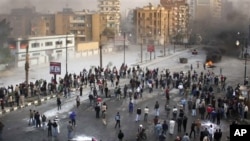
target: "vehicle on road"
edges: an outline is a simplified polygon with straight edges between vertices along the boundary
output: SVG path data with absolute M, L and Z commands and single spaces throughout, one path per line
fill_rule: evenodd
M 95 138 L 90 136 L 82 135 L 80 136 L 78 136 L 74 138 L 69 140 L 70 141 L 99 141 Z
M 193 55 L 197 55 L 198 53 L 196 49 L 195 48 L 192 52 Z

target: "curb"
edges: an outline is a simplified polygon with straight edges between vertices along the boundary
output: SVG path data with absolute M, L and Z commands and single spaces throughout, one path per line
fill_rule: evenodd
M 56 97 L 55 93 L 54 95 L 48 96 L 45 97 L 40 99 L 41 100 L 36 100 L 32 102 L 25 103 L 24 105 L 17 106 L 9 108 L 7 108 L 3 110 L 0 111 L 0 116 L 8 113 L 14 111 L 24 108 L 28 107 L 32 105 L 37 105 L 42 102 L 52 99 Z

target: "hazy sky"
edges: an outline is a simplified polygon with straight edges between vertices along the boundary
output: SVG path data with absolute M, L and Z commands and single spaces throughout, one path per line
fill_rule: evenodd
M 68 5 L 69 8 L 73 8 L 75 10 L 89 9 L 90 10 L 97 10 L 97 8 L 98 0 L 0 0 L 0 12 L 2 13 L 8 11 L 13 8 L 18 8 L 26 6 L 34 5 L 39 12 L 52 12 L 59 11 L 67 5 Z M 121 4 L 121 12 L 125 12 L 125 9 L 131 9 L 137 7 L 141 7 L 146 5 L 150 2 L 154 5 L 156 5 L 160 3 L 160 0 L 120 0 Z

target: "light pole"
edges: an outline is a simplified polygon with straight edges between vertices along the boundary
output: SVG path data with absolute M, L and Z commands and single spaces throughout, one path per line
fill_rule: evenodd
M 246 50 L 248 50 L 247 46 L 248 48 L 248 43 L 246 38 L 243 38 L 244 42 L 243 40 L 244 44 L 242 46 L 242 51 L 241 55 L 243 59 L 243 56 L 245 61 L 244 66 L 244 76 L 243 83 L 245 86 L 247 79 L 247 75 L 246 77 L 247 69 L 247 65 L 248 51 Z M 236 46 L 240 46 L 240 42 L 238 39 L 236 42 Z M 245 54 L 244 51 L 244 45 L 245 47 Z M 238 34 L 239 36 L 239 31 Z
M 27 44 L 26 48 L 26 52 L 25 67 L 25 72 L 26 86 L 26 91 L 28 96 L 30 96 L 29 89 L 29 47 Z
M 100 62 L 100 67 L 102 70 L 102 44 L 101 39 L 102 41 L 102 35 L 100 34 L 99 48 Z
M 68 45 L 67 47 L 68 43 L 68 35 L 66 33 L 66 75 L 68 75 Z
M 123 62 L 125 66 L 125 50 L 126 44 L 125 46 L 126 41 L 125 43 L 126 39 L 126 35 L 125 31 L 123 35 L 124 37 L 124 59 L 123 57 L 124 61 Z
M 141 34 L 141 64 L 143 61 L 143 37 L 142 39 L 143 36 Z

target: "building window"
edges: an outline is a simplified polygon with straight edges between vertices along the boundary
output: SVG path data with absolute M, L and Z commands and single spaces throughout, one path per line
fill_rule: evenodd
M 40 53 L 34 53 L 31 55 L 36 56 L 40 56 Z
M 45 42 L 45 46 L 52 46 L 53 44 L 53 42 Z
M 31 47 L 34 48 L 40 47 L 40 44 L 38 43 L 33 43 L 32 42 Z

